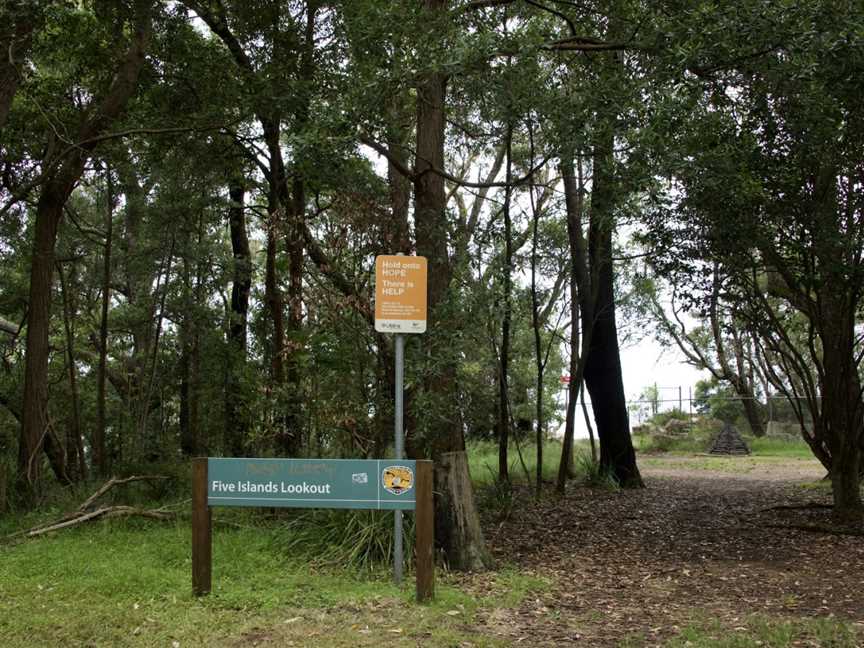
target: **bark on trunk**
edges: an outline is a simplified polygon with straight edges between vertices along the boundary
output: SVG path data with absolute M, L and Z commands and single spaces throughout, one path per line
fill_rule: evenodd
M 476 509 L 466 453 L 462 451 L 440 453 L 435 462 L 435 540 L 443 547 L 449 568 L 462 571 L 483 571 L 491 565 L 491 558 L 485 548 L 485 543 L 476 541 L 483 538 Z
M 410 236 L 408 218 L 410 202 L 411 183 L 394 164 L 394 159 L 404 168 L 408 166 L 406 148 L 409 129 L 402 125 L 405 98 L 400 94 L 395 94 L 389 108 L 391 122 L 388 126 L 387 135 L 387 148 L 392 159 L 388 158 L 388 182 L 390 205 L 390 218 L 383 224 L 381 237 L 382 253 L 387 254 L 403 253 L 408 255 L 413 248 Z
M 595 147 L 592 198 L 589 233 L 589 253 L 592 265 L 592 274 L 596 275 L 596 297 L 590 347 L 588 351 L 584 373 L 590 396 L 600 444 L 600 468 L 611 476 L 624 488 L 644 487 L 638 468 L 630 434 L 629 421 L 625 398 L 615 315 L 614 270 L 612 257 L 614 188 L 612 172 L 613 138 L 611 130 L 600 136 Z
M 444 165 L 445 103 L 447 78 L 441 71 L 429 70 L 420 75 L 417 88 L 417 142 L 414 168 L 415 216 L 417 251 L 428 259 L 428 301 L 431 318 L 430 332 L 422 337 L 428 356 L 441 358 L 441 366 L 424 380 L 424 387 L 435 410 L 427 415 L 432 457 L 436 462 L 436 481 L 441 496 L 436 517 L 436 537 L 440 540 L 448 560 L 454 568 L 480 570 L 488 566 L 489 562 L 464 456 L 464 439 L 455 379 L 456 373 L 455 360 L 450 357 L 446 323 L 452 267 L 448 254 L 448 227 L 444 179 L 431 168 L 442 170 Z M 442 23 L 449 18 L 447 0 L 424 0 L 425 13 L 430 21 Z
M 247 345 L 247 330 L 249 299 L 251 288 L 251 256 L 245 218 L 245 186 L 241 180 L 235 180 L 228 189 L 231 202 L 229 210 L 229 223 L 234 264 L 228 337 L 228 364 L 225 399 L 225 443 L 231 455 L 237 457 L 243 456 L 248 435 L 248 418 L 245 413 L 246 407 L 242 392 L 244 368 L 246 364 Z
M 537 281 L 539 233 L 539 222 L 540 214 L 533 198 L 534 187 L 533 183 L 528 187 L 532 195 L 531 201 L 532 211 L 532 240 L 531 263 L 531 288 L 532 324 L 534 343 L 536 378 L 536 397 L 535 408 L 536 430 L 536 495 L 539 499 L 542 489 L 544 426 L 543 406 L 544 386 L 543 380 L 545 365 L 543 358 L 541 334 L 542 326 Z M 533 164 L 533 133 L 532 136 L 532 153 L 531 158 Z
M 754 436 L 758 438 L 765 436 L 765 426 L 763 422 L 761 413 L 751 390 L 751 397 L 742 397 L 742 404 L 747 422 Z
M 513 255 L 512 222 L 510 209 L 512 192 L 510 186 L 512 178 L 512 125 L 508 125 L 506 136 L 506 183 L 503 209 L 504 223 L 504 243 L 505 247 L 504 264 L 502 271 L 503 297 L 503 309 L 501 329 L 500 365 L 499 378 L 498 459 L 499 468 L 498 480 L 503 483 L 509 481 L 508 441 L 510 434 L 509 395 L 508 385 L 509 379 L 509 359 L 512 312 L 512 273 Z
M 281 451 L 285 456 L 294 457 L 299 456 L 303 446 L 304 426 L 302 406 L 303 401 L 301 368 L 298 361 L 303 320 L 304 227 L 305 205 L 305 189 L 303 180 L 298 178 L 293 182 L 292 199 L 288 227 L 289 231 L 288 242 L 289 277 L 288 296 L 288 345 L 286 361 L 287 394 L 284 431 L 281 440 Z
M 583 230 L 583 186 L 581 169 L 577 180 L 573 167 L 573 158 L 563 155 L 561 168 L 564 186 L 570 259 L 571 329 L 571 352 L 569 364 L 570 378 L 564 436 L 556 486 L 556 491 L 560 494 L 564 493 L 567 479 L 573 476 L 573 452 L 575 428 L 575 412 L 583 381 L 586 359 L 593 332 L 594 316 L 594 297 L 588 265 L 588 247 Z
M 864 507 L 862 503 L 860 488 L 861 478 L 861 450 L 854 444 L 850 444 L 844 450 L 834 453 L 834 459 L 830 475 L 832 483 L 833 499 L 834 503 L 833 518 L 837 523 L 847 526 L 860 526 L 864 520 Z
M 132 41 L 105 96 L 99 101 L 94 101 L 86 113 L 77 134 L 77 141 L 84 142 L 60 162 L 53 174 L 45 181 L 36 207 L 35 237 L 31 270 L 27 344 L 25 354 L 25 389 L 23 401 L 21 434 L 18 459 L 19 483 L 27 494 L 33 494 L 39 475 L 39 453 L 44 445 L 55 473 L 61 482 L 67 482 L 57 446 L 49 432 L 47 381 L 48 377 L 49 325 L 55 244 L 64 206 L 82 173 L 90 153 L 96 145 L 95 136 L 103 132 L 122 111 L 137 87 L 139 73 L 145 62 L 144 52 L 150 33 L 149 2 L 139 0 L 136 4 L 136 22 Z
M 823 329 L 820 333 L 823 344 L 823 378 L 820 386 L 821 406 L 820 418 L 831 454 L 831 473 L 834 504 L 834 517 L 840 524 L 859 525 L 864 521 L 864 509 L 860 489 L 862 427 L 864 427 L 864 407 L 861 400 L 861 384 L 855 360 L 855 324 L 854 309 L 849 307 L 841 296 L 822 295 L 821 303 L 822 309 L 821 317 Z
M 180 361 L 180 452 L 187 457 L 197 456 L 199 450 L 197 403 L 197 377 L 198 357 L 197 323 L 195 316 L 196 301 L 193 297 L 191 262 L 187 251 L 183 256 L 184 304 L 184 311 L 180 325 L 181 356 Z M 190 241 L 186 240 L 186 247 L 188 252 Z
M 41 472 L 41 450 L 49 432 L 48 405 L 48 368 L 50 309 L 56 238 L 64 204 L 72 187 L 58 180 L 53 180 L 44 187 L 37 206 L 35 228 L 35 236 L 30 277 L 29 306 L 27 317 L 27 340 L 25 354 L 25 378 L 21 432 L 19 441 L 18 474 L 19 487 L 24 495 L 36 488 Z
M 276 269 L 277 239 L 277 230 L 279 226 L 279 212 L 271 209 L 267 226 L 267 242 L 265 268 L 265 299 L 271 320 L 273 329 L 271 337 L 271 370 L 273 382 L 278 390 L 284 383 L 284 321 L 282 297 L 278 284 Z
M 92 437 L 93 468 L 96 473 L 102 476 L 106 476 L 109 469 L 107 458 L 105 437 L 106 427 L 106 391 L 108 340 L 108 315 L 110 300 L 110 289 L 112 277 L 111 266 L 113 227 L 113 208 L 114 200 L 112 188 L 111 173 L 109 168 L 106 173 L 106 235 L 104 247 L 102 294 L 100 333 L 99 361 L 97 373 L 97 421 Z
M 67 423 L 66 454 L 68 475 L 73 482 L 86 478 L 86 467 L 81 436 L 80 403 L 73 328 L 72 323 L 74 316 L 74 311 L 69 284 L 66 280 L 61 265 L 58 264 L 58 273 L 61 284 L 63 311 L 63 322 L 66 341 L 67 373 L 69 378 L 70 400 L 70 411 Z

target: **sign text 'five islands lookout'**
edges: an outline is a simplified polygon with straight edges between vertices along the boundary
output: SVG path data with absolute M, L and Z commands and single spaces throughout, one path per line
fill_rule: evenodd
M 426 332 L 427 308 L 427 261 L 425 257 L 411 256 L 383 255 L 376 257 L 376 271 L 375 328 L 377 332 L 392 333 L 422 333 Z

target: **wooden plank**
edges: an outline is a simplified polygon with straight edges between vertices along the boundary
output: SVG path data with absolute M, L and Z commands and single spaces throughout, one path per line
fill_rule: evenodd
M 212 522 L 211 511 L 207 502 L 208 458 L 195 458 L 193 462 L 192 511 L 192 587 L 194 596 L 201 596 L 210 593 L 212 576 Z
M 434 542 L 433 461 L 417 461 L 416 468 L 416 509 L 415 513 L 416 593 L 417 601 L 422 603 L 434 599 Z

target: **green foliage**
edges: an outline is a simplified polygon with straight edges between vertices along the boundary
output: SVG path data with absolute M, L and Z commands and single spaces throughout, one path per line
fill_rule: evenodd
M 711 379 L 697 381 L 694 392 L 694 407 L 701 413 L 721 421 L 733 423 L 747 428 L 743 405 L 741 399 L 728 384 L 721 383 L 712 377 Z M 759 410 L 765 409 L 761 403 L 757 403 Z
M 283 526 L 282 540 L 278 543 L 281 551 L 295 559 L 300 558 L 315 566 L 337 567 L 341 566 L 355 569 L 358 573 L 379 571 L 392 563 L 394 524 L 392 511 L 379 511 L 355 510 L 345 511 L 324 509 L 293 514 Z M 406 568 L 413 564 L 414 527 L 413 515 L 404 515 L 403 536 L 403 555 Z
M 616 491 L 620 489 L 620 485 L 613 474 L 608 471 L 602 469 L 599 462 L 593 460 L 590 454 L 583 450 L 576 452 L 574 459 L 574 471 L 577 475 L 577 480 L 589 487 L 612 491 Z

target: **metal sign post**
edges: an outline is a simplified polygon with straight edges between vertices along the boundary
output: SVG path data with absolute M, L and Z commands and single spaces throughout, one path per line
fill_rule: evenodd
M 396 333 L 395 340 L 395 408 L 394 425 L 395 447 L 395 456 L 398 461 L 404 458 L 404 441 L 403 424 L 404 406 L 403 402 L 404 394 L 404 336 Z M 402 584 L 403 572 L 403 516 L 401 510 L 395 510 L 394 515 L 394 579 L 397 585 Z
M 423 257 L 399 255 L 385 255 L 376 257 L 376 271 L 375 328 L 378 332 L 395 333 L 395 383 L 394 442 L 395 458 L 400 461 L 404 456 L 404 430 L 403 426 L 404 410 L 404 333 L 422 333 L 426 331 L 427 309 L 427 260 Z M 401 510 L 395 510 L 394 515 L 394 581 L 400 585 L 403 577 L 403 519 Z

